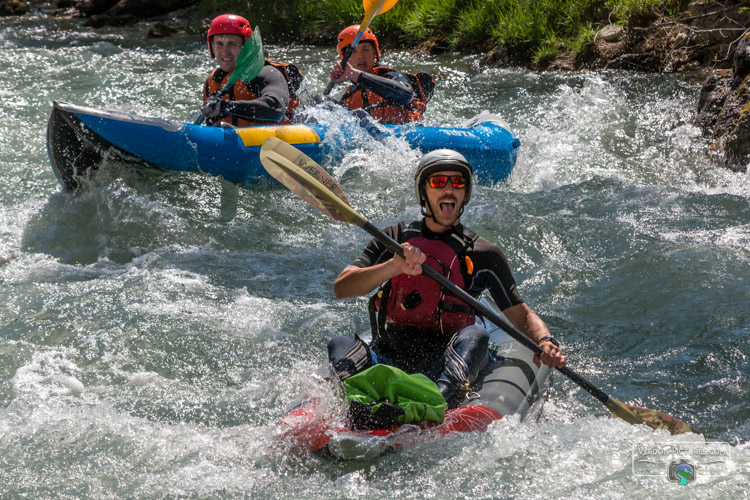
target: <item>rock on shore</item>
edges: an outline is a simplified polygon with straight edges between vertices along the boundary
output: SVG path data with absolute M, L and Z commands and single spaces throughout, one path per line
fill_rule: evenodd
M 648 7 L 630 17 L 626 26 L 608 25 L 599 31 L 592 42 L 577 54 L 570 54 L 552 63 L 547 69 L 623 69 L 666 72 L 687 70 L 710 66 L 731 67 L 733 53 L 740 39 L 750 27 L 750 0 L 742 0 L 725 3 L 697 1 L 687 5 L 686 9 L 673 18 L 665 16 L 653 7 Z
M 750 32 L 743 37 L 734 53 L 733 68 L 712 71 L 703 86 L 700 97 L 696 122 L 713 141 L 709 149 L 716 154 L 727 167 L 737 171 L 746 172 L 750 164 Z
M 0 0 L 0 16 L 7 16 L 22 15 L 28 12 L 29 8 L 27 4 L 18 0 Z
M 701 91 L 696 122 L 711 141 L 709 150 L 722 164 L 736 171 L 747 171 L 750 160 L 750 0 L 741 0 L 722 3 L 711 1 L 699 1 L 689 4 L 684 11 L 673 18 L 664 16 L 651 6 L 630 17 L 627 26 L 609 25 L 600 30 L 592 42 L 578 53 L 565 55 L 549 64 L 547 70 L 620 69 L 656 72 L 682 71 L 702 68 L 710 71 Z
M 192 6 L 198 3 L 198 0 L 161 0 L 157 2 L 152 0 L 76 0 L 75 9 L 88 18 L 86 25 L 97 27 L 108 25 L 113 26 L 127 25 L 135 23 L 142 19 L 148 19 L 166 13 Z

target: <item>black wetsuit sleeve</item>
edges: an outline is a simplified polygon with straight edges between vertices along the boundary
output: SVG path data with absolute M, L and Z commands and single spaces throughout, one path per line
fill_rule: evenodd
M 281 72 L 276 68 L 270 65 L 266 65 L 255 79 L 247 83 L 249 88 L 258 98 L 251 101 L 221 101 L 221 108 L 222 113 L 255 122 L 277 123 L 284 117 L 289 103 L 289 92 L 286 80 Z
M 363 268 L 372 266 L 386 261 L 393 257 L 393 252 L 389 250 L 386 246 L 374 238 L 373 238 L 365 248 L 363 252 L 352 264 L 352 265 Z M 383 232 L 393 239 L 399 241 L 398 236 L 399 230 L 398 226 L 390 226 L 382 230 Z
M 381 76 L 365 73 L 360 73 L 357 84 L 373 92 L 386 100 L 400 104 L 408 104 L 416 96 L 406 77 L 397 72 L 390 71 Z
M 476 241 L 473 249 L 467 252 L 474 265 L 474 271 L 468 290 L 472 295 L 476 296 L 484 290 L 488 290 L 501 311 L 513 306 L 524 302 L 519 293 L 510 266 L 504 253 L 496 246 L 491 244 L 485 239 L 480 237 Z

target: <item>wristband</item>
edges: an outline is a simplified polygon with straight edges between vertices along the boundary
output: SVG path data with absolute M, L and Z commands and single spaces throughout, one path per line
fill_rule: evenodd
M 554 344 L 556 347 L 561 348 L 561 346 L 559 342 L 556 338 L 551 335 L 546 335 L 539 340 L 538 345 L 540 345 L 544 342 L 548 341 Z

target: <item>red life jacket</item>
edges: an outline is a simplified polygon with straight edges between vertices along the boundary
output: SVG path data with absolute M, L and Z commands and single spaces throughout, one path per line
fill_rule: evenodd
M 342 97 L 340 103 L 351 109 L 363 109 L 380 122 L 386 124 L 403 124 L 423 121 L 423 114 L 426 108 L 426 104 L 431 97 L 434 85 L 430 76 L 424 73 L 417 75 L 402 73 L 409 82 L 416 95 L 408 104 L 400 104 L 388 101 L 379 95 L 356 84 L 349 87 Z M 384 66 L 377 66 L 372 69 L 372 73 L 378 76 L 382 76 L 395 70 Z
M 293 64 L 272 61 L 266 58 L 264 63 L 278 69 L 284 75 L 289 91 L 289 103 L 284 116 L 278 124 L 288 124 L 293 123 L 294 110 L 300 103 L 296 92 L 299 88 L 303 77 L 299 69 Z M 224 95 L 222 99 L 233 101 L 253 100 L 259 98 L 250 89 L 248 83 L 238 79 L 228 93 Z M 217 67 L 206 80 L 204 84 L 203 98 L 205 103 L 209 96 L 222 88 L 226 84 L 231 73 L 226 74 L 218 81 L 217 77 L 224 71 Z M 219 120 L 241 127 L 263 125 L 268 125 L 268 123 L 255 122 L 231 116 L 227 116 Z
M 442 286 L 432 279 L 423 275 L 413 276 L 402 274 L 393 278 L 383 286 L 373 298 L 374 308 L 378 311 L 377 324 L 373 326 L 373 332 L 378 333 L 388 324 L 435 332 L 449 338 L 464 328 L 475 323 L 474 310 L 461 300 L 449 294 Z M 422 236 L 420 221 L 415 221 L 404 232 L 405 241 L 421 250 L 427 257 L 426 263 L 462 289 L 466 289 L 468 284 L 464 280 L 464 274 L 469 275 L 474 271 L 467 260 L 466 251 L 472 246 L 477 235 L 465 228 L 464 238 L 454 233 L 447 240 L 438 240 L 428 239 Z M 372 310 L 371 321 L 375 319 Z

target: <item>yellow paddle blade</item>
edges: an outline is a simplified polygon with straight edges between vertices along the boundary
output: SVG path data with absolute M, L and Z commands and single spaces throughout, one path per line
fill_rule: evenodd
M 374 17 L 391 9 L 399 0 L 363 0 L 363 5 L 365 12 L 364 20 L 360 25 L 359 32 L 363 34 Z
M 610 397 L 605 406 L 611 411 L 613 415 L 620 418 L 632 424 L 645 424 L 655 429 L 667 429 L 672 435 L 690 432 L 698 434 L 702 434 L 686 423 L 676 418 L 664 413 L 649 409 L 625 404 L 611 397 Z
M 375 12 L 374 16 L 375 15 L 383 13 L 391 9 L 399 0 L 363 0 L 363 5 L 365 13 L 371 12 Z
M 361 227 L 368 221 L 352 209 L 346 196 L 337 183 L 323 168 L 299 150 L 275 137 L 270 137 L 263 142 L 260 153 L 261 163 L 271 176 L 275 178 L 294 193 L 322 213 L 337 220 L 354 223 Z

